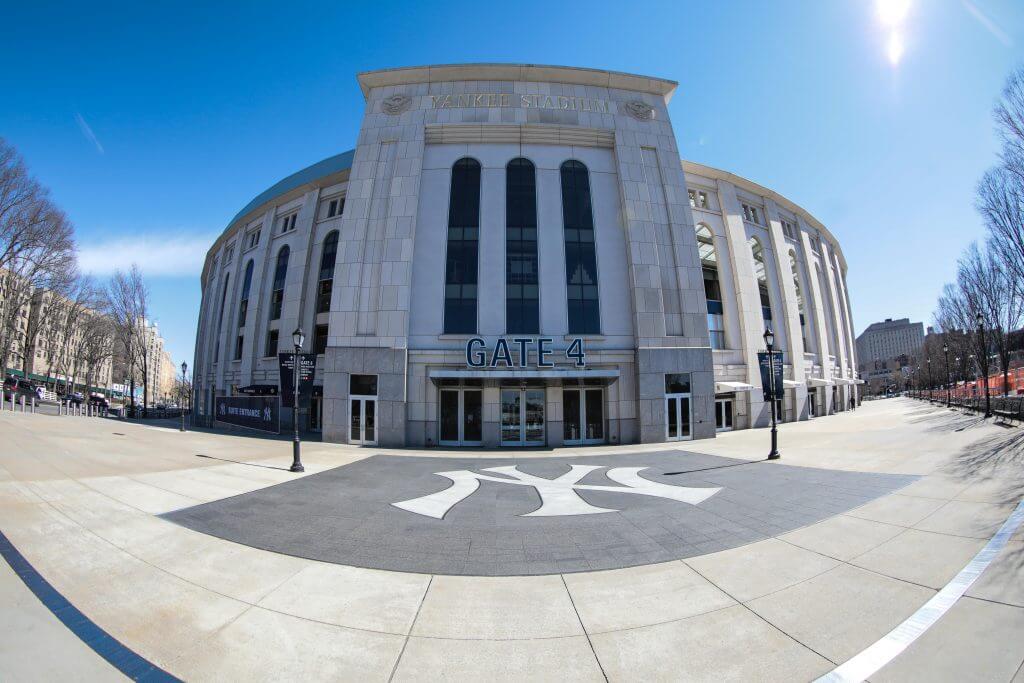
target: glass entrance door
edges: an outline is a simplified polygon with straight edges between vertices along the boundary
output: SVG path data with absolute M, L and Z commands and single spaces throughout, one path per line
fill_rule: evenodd
M 352 396 L 350 400 L 350 424 L 349 443 L 364 445 L 376 445 L 376 397 L 360 397 Z
M 440 393 L 440 423 L 439 444 L 447 446 L 479 446 L 482 442 L 482 391 L 478 389 L 442 389 Z
M 733 399 L 716 399 L 715 405 L 716 427 L 716 431 L 720 432 L 725 431 L 731 431 L 733 428 Z
M 501 389 L 501 445 L 506 446 L 542 446 L 545 441 L 545 391 L 541 389 Z
M 585 389 L 563 389 L 563 418 L 564 430 L 563 439 L 565 444 L 570 445 L 593 444 L 603 443 L 605 439 L 603 410 L 604 406 L 603 388 Z
M 692 439 L 691 430 L 690 394 L 669 394 L 665 396 L 666 412 L 666 439 L 670 441 Z
M 322 428 L 322 410 L 323 400 L 321 396 L 313 396 L 311 399 L 309 414 L 309 429 L 313 432 L 320 432 Z

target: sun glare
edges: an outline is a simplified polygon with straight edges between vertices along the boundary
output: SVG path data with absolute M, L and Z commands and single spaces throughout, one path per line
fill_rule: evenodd
M 911 0 L 876 0 L 876 8 L 879 19 L 883 25 L 889 28 L 898 28 L 906 17 L 909 12 Z
M 876 0 L 875 4 L 877 16 L 879 21 L 888 33 L 885 50 L 889 62 L 893 67 L 898 66 L 905 52 L 905 47 L 903 35 L 903 27 L 911 6 L 911 0 Z
M 890 35 L 887 45 L 887 56 L 890 63 L 894 66 L 898 65 L 904 53 L 904 45 L 902 37 L 899 33 L 894 31 Z

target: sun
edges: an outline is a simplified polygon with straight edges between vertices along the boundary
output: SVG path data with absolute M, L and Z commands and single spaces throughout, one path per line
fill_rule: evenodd
M 886 44 L 886 55 L 890 64 L 894 67 L 900 63 L 905 51 L 905 46 L 903 34 L 903 27 L 911 7 L 911 0 L 876 0 L 875 5 L 877 18 L 889 35 Z

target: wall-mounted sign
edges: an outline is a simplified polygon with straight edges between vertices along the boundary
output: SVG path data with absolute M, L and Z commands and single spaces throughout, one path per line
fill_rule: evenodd
M 276 397 L 259 397 L 239 396 L 229 397 L 219 396 L 214 398 L 214 421 L 264 432 L 280 433 L 280 399 Z
M 430 95 L 433 109 L 460 108 L 506 108 L 553 109 L 602 113 L 610 113 L 608 100 L 570 96 L 556 96 L 536 94 L 492 93 L 463 93 L 459 94 Z
M 473 338 L 468 341 L 466 347 L 466 365 L 473 368 L 526 368 L 532 366 L 539 368 L 552 368 L 556 366 L 555 359 L 560 355 L 553 347 L 554 340 L 550 338 L 509 338 L 500 337 L 494 342 L 493 347 L 489 347 L 483 338 Z M 564 357 L 578 367 L 586 367 L 585 355 L 582 338 L 575 338 L 564 350 Z

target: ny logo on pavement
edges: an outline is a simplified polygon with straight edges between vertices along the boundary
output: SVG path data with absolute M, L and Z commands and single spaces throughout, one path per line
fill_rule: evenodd
M 698 488 L 668 485 L 642 478 L 638 474 L 647 467 L 616 467 L 608 469 L 606 477 L 622 486 L 588 485 L 579 483 L 588 473 L 607 467 L 598 465 L 571 465 L 570 471 L 553 479 L 534 476 L 518 471 L 517 466 L 485 467 L 483 471 L 504 475 L 500 477 L 461 470 L 434 473 L 452 481 L 452 486 L 439 492 L 391 504 L 403 510 L 441 520 L 449 510 L 475 492 L 482 481 L 533 487 L 541 498 L 541 506 L 535 511 L 522 515 L 534 517 L 594 514 L 619 511 L 614 509 L 594 506 L 584 500 L 576 491 L 599 491 L 657 497 L 697 505 L 720 491 L 720 487 Z

